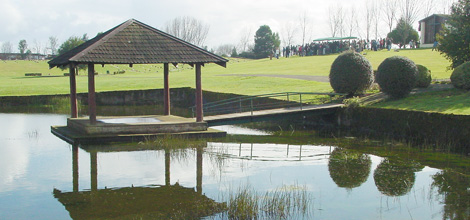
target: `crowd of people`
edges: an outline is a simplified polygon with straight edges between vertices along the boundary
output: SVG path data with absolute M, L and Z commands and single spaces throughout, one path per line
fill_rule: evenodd
M 280 55 L 287 58 L 293 56 L 305 56 L 324 55 L 336 53 L 340 53 L 347 50 L 353 50 L 357 52 L 361 52 L 364 50 L 371 50 L 378 51 L 376 50 L 386 49 L 390 50 L 392 45 L 392 39 L 386 38 L 375 40 L 352 40 L 330 41 L 315 42 L 304 44 L 306 45 L 288 46 L 284 47 L 275 52 L 276 58 Z

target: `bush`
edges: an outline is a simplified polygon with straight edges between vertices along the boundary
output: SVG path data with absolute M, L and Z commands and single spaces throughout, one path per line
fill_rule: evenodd
M 373 81 L 373 74 L 372 67 L 370 63 L 365 57 L 358 53 L 350 51 L 343 53 L 336 58 L 331 67 L 330 73 L 329 75 L 330 83 L 335 92 L 340 93 L 346 93 L 350 95 L 358 94 L 362 93 L 367 89 L 368 89 Z
M 451 83 L 455 86 L 454 87 L 462 89 L 470 90 L 470 62 L 466 62 L 455 68 L 450 78 L 451 79 Z
M 431 71 L 424 66 L 418 64 L 417 66 L 418 70 L 418 74 L 416 83 L 416 87 L 421 88 L 428 88 L 431 83 L 432 79 L 431 75 Z
M 380 64 L 377 71 L 376 80 L 380 87 L 383 92 L 394 98 L 399 98 L 407 96 L 409 94 L 416 84 L 417 77 L 418 73 L 418 69 L 415 63 L 409 59 L 405 57 L 398 56 L 394 56 L 386 59 Z

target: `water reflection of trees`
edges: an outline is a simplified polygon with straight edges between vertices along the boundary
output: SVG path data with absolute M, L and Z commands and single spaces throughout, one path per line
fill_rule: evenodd
M 434 183 L 431 185 L 436 188 L 439 194 L 442 195 L 444 206 L 444 211 L 442 219 L 457 220 L 464 219 L 470 219 L 470 176 L 464 175 L 447 170 L 443 170 L 433 176 Z
M 366 181 L 369 175 L 371 166 L 371 159 L 368 155 L 361 153 L 349 150 L 342 148 L 335 148 L 331 154 L 330 159 L 328 165 L 330 176 L 337 185 L 339 187 L 347 188 L 351 189 L 359 186 Z
M 407 194 L 412 188 L 414 184 L 415 180 L 415 173 L 422 169 L 422 165 L 411 161 L 407 162 L 400 161 L 396 160 L 384 159 L 379 165 L 374 172 L 374 180 L 377 187 L 380 192 L 385 195 L 390 196 L 401 196 Z

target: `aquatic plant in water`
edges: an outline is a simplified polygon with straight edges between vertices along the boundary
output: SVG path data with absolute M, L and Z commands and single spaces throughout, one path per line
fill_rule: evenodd
M 285 185 L 272 191 L 268 191 L 263 194 L 255 191 L 249 185 L 241 187 L 234 193 L 230 193 L 227 203 L 227 210 L 220 216 L 224 219 L 290 219 L 301 216 L 306 218 L 310 213 L 310 205 L 313 200 L 313 196 L 307 192 L 307 187 L 295 184 L 293 185 Z

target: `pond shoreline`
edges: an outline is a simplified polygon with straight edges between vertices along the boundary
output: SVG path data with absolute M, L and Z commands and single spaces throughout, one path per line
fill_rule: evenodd
M 340 129 L 355 136 L 370 137 L 383 137 L 406 141 L 419 145 L 433 146 L 437 149 L 444 149 L 453 152 L 467 155 L 470 151 L 470 115 L 459 115 L 402 110 L 365 107 L 357 108 L 344 108 L 340 110 L 333 116 L 324 116 L 320 119 L 306 115 L 295 121 L 305 125 L 322 129 Z M 101 92 L 97 93 L 97 105 L 112 106 L 121 106 L 156 105 L 163 103 L 163 89 L 152 89 L 150 90 L 139 90 L 123 91 Z M 17 109 L 23 109 L 28 106 L 43 105 L 56 105 L 53 100 L 58 98 L 66 100 L 69 95 L 40 95 L 36 96 L 8 96 L 0 97 L 0 107 L 13 112 Z M 187 109 L 194 104 L 194 89 L 187 87 L 185 88 L 175 88 L 170 90 L 172 107 Z M 208 102 L 237 97 L 243 97 L 242 95 L 204 91 L 204 102 Z M 87 105 L 87 93 L 79 93 L 78 98 L 82 105 Z M 270 98 L 265 98 L 264 102 L 269 102 Z M 66 101 L 60 104 L 68 105 Z

